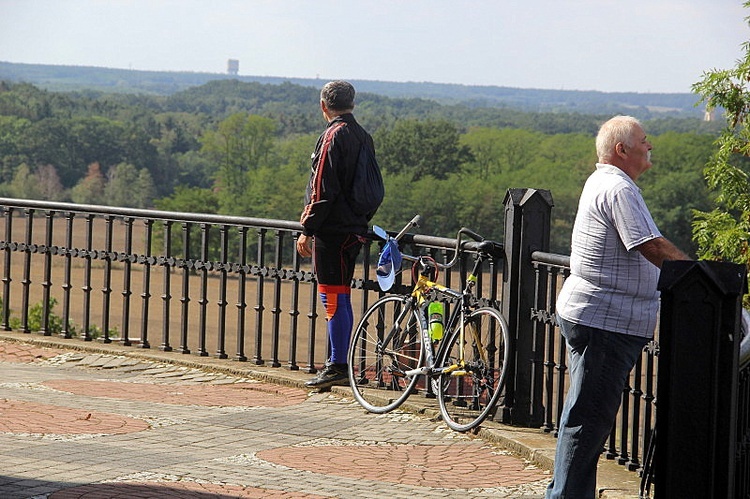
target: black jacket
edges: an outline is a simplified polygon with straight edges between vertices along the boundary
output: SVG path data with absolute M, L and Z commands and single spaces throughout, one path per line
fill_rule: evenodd
M 305 206 L 300 221 L 303 227 L 303 233 L 308 236 L 323 233 L 350 233 L 362 235 L 367 234 L 368 222 L 367 216 L 354 214 L 349 206 L 345 193 L 351 188 L 362 140 L 366 140 L 374 150 L 372 138 L 356 121 L 351 112 L 333 118 L 319 138 L 312 156 L 312 170 L 305 197 Z

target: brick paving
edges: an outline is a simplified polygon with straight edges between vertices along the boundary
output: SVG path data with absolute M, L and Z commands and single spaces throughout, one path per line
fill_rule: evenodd
M 144 421 L 120 415 L 82 409 L 60 407 L 44 403 L 2 399 L 0 403 L 0 433 L 21 434 L 37 434 L 41 435 L 60 434 L 80 435 L 87 434 L 122 434 L 143 431 L 149 428 L 149 424 Z
M 343 389 L 328 393 L 309 393 L 301 388 L 306 374 L 290 373 L 296 380 L 259 381 L 250 376 L 223 371 L 212 366 L 178 365 L 158 360 L 152 355 L 119 355 L 117 351 L 77 351 L 9 340 L 0 338 L 0 494 L 6 499 L 209 498 L 288 498 L 292 499 L 393 497 L 542 498 L 550 473 L 483 438 L 453 432 L 440 422 L 405 411 L 381 415 L 367 414 Z M 630 495 L 605 495 L 609 497 L 634 497 Z

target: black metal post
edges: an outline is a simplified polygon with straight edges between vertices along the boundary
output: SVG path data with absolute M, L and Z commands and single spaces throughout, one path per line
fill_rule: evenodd
M 506 404 L 498 414 L 501 422 L 538 428 L 544 421 L 544 409 L 542 403 L 544 348 L 544 335 L 534 334 L 533 323 L 529 319 L 532 310 L 540 307 L 535 301 L 535 272 L 530 255 L 535 251 L 549 251 L 551 209 L 553 205 L 551 193 L 545 190 L 527 189 L 509 189 L 504 200 L 505 210 L 505 270 L 503 274 L 503 292 L 502 311 L 508 322 L 514 344 L 515 355 L 512 359 L 506 385 Z
M 737 420 L 737 392 L 742 295 L 747 290 L 746 269 L 742 265 L 720 262 L 666 261 L 663 266 L 659 283 L 661 293 L 660 348 L 658 374 L 654 498 L 700 497 L 706 499 L 734 499 Z

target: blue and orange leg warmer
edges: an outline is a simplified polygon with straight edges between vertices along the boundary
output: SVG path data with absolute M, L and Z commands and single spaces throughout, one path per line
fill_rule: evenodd
M 327 330 L 331 354 L 330 361 L 335 364 L 346 364 L 348 350 L 353 322 L 353 312 L 351 304 L 351 286 L 339 285 L 327 285 L 319 284 L 318 291 L 322 302 L 326 310 Z

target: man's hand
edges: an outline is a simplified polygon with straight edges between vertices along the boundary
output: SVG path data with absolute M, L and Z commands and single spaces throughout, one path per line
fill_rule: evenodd
M 312 256 L 312 237 L 302 234 L 301 234 L 297 240 L 296 246 L 298 254 L 303 257 L 308 257 Z

